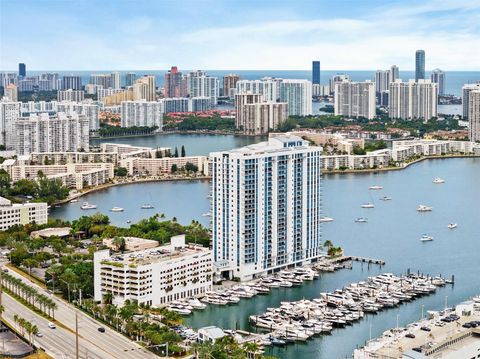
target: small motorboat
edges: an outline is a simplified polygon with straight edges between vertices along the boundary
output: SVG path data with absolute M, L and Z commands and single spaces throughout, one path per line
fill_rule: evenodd
M 387 196 L 384 196 L 379 199 L 383 201 L 388 201 L 392 200 L 392 198 Z
M 425 234 L 420 238 L 420 241 L 424 242 L 429 241 L 433 241 L 433 237 Z
M 89 202 L 84 202 L 81 206 L 80 208 L 83 210 L 88 210 L 95 209 L 98 207 L 95 205 L 87 203 Z
M 211 216 L 211 213 L 210 212 L 206 212 L 201 215 L 205 217 Z
M 383 189 L 383 187 L 378 185 L 373 185 L 368 188 L 371 190 L 379 190 Z
M 131 220 L 127 220 L 126 223 L 129 223 L 127 224 L 131 223 Z
M 70 203 L 77 203 L 78 201 L 78 199 L 74 199 L 70 200 Z
M 119 207 L 114 207 L 109 210 L 112 212 L 123 212 L 124 210 L 123 208 Z
M 330 217 L 320 217 L 320 222 L 330 222 L 334 221 L 334 219 Z
M 431 207 L 424 205 L 423 206 L 422 204 L 418 206 L 417 209 L 418 212 L 427 212 L 432 211 L 433 207 Z
M 436 177 L 433 181 L 434 184 L 440 184 L 445 183 L 445 180 L 437 177 L 437 179 Z
M 453 229 L 457 228 L 458 224 L 457 226 L 457 223 L 449 223 L 447 227 L 450 229 Z
M 153 209 L 154 207 L 153 205 L 149 204 L 143 204 L 141 207 L 141 209 Z
M 373 208 L 375 207 L 373 203 L 365 203 L 361 205 L 361 208 Z
M 368 219 L 366 218 L 361 217 L 354 220 L 356 221 L 354 222 L 359 223 L 364 223 L 368 222 Z

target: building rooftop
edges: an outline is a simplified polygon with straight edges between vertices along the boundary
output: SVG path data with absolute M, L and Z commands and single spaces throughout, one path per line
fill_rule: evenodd
M 199 332 L 203 332 L 202 333 L 210 338 L 214 339 L 214 340 L 223 338 L 226 334 L 223 331 L 223 330 L 218 327 L 214 326 L 207 326 L 209 327 L 204 327 L 199 329 Z
M 30 236 L 32 237 L 30 238 L 36 238 L 41 237 L 46 238 L 54 236 L 62 237 L 66 237 L 70 235 L 71 228 L 69 227 L 62 227 L 58 228 L 48 228 L 36 231 L 31 232 Z
M 157 263 L 173 259 L 177 259 L 186 256 L 210 251 L 210 249 L 199 245 L 185 244 L 185 235 L 171 237 L 171 242 L 170 244 L 147 249 L 119 254 L 114 254 L 109 257 L 104 259 L 102 262 L 111 262 L 114 266 L 115 264 L 122 265 L 143 265 Z
M 308 142 L 297 136 L 286 134 L 282 134 L 282 135 L 271 137 L 266 141 L 242 147 L 230 150 L 229 153 L 234 153 L 247 155 L 251 154 L 266 153 L 264 152 L 270 153 L 290 151 L 294 149 L 305 148 L 309 147 Z

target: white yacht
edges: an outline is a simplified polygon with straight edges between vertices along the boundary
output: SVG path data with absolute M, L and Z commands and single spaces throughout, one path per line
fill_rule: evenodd
M 392 200 L 392 198 L 387 196 L 385 196 L 381 198 L 379 199 L 383 201 L 388 201 Z
M 427 241 L 433 241 L 433 237 L 425 234 L 420 238 L 420 241 L 424 242 Z
M 371 190 L 379 190 L 383 189 L 383 187 L 378 185 L 373 185 L 368 188 Z
M 143 204 L 141 207 L 141 209 L 152 209 L 155 207 L 151 204 Z
M 368 222 L 368 219 L 366 218 L 361 217 L 354 220 L 356 221 L 354 222 L 359 223 L 364 223 Z
M 433 181 L 434 184 L 440 184 L 445 183 L 445 180 L 437 177 L 437 179 L 436 177 Z
M 375 207 L 373 203 L 365 203 L 361 205 L 361 208 L 373 208 Z
M 320 217 L 320 222 L 330 222 L 334 221 L 334 219 L 330 217 Z
M 427 212 L 432 211 L 433 208 L 425 205 L 420 204 L 417 208 L 417 211 L 420 212 Z
M 80 208 L 83 210 L 88 210 L 95 209 L 98 207 L 95 205 L 87 203 L 89 202 L 84 202 L 81 206 Z
M 70 200 L 70 203 L 77 203 L 78 201 L 78 199 L 74 199 Z
M 123 212 L 124 210 L 123 208 L 119 207 L 114 207 L 109 210 L 112 212 Z
M 211 213 L 210 212 L 206 212 L 201 215 L 205 217 L 211 216 Z
M 449 223 L 447 227 L 450 229 L 453 229 L 457 228 L 458 224 L 457 226 L 457 223 Z

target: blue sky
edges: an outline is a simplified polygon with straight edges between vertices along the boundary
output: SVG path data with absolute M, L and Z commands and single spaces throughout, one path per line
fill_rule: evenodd
M 368 70 L 387 67 L 395 63 L 405 70 L 413 70 L 415 49 L 426 49 L 427 69 L 439 67 L 445 70 L 480 70 L 480 0 L 428 0 L 424 1 L 330 0 L 59 0 L 0 0 L 0 70 L 16 70 L 18 62 L 26 62 L 28 70 L 86 70 L 165 69 L 173 65 L 186 69 L 309 69 L 312 58 L 321 60 L 323 69 Z

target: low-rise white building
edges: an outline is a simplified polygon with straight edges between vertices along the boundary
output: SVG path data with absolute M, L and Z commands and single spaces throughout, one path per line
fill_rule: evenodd
M 37 224 L 46 224 L 48 217 L 47 203 L 35 203 L 13 204 L 7 198 L 0 197 L 0 230 L 5 230 L 15 225 L 23 225 L 34 222 Z
M 128 174 L 132 176 L 137 175 L 159 175 L 165 173 L 170 173 L 174 164 L 179 169 L 180 169 L 190 163 L 194 165 L 198 168 L 198 171 L 208 175 L 208 161 L 206 156 L 191 156 L 187 157 L 174 157 L 152 158 L 147 158 L 133 157 L 124 159 L 120 161 L 120 166 L 127 168 Z
M 185 244 L 185 235 L 180 235 L 171 238 L 171 244 L 141 251 L 129 252 L 122 254 L 110 254 L 110 250 L 97 251 L 94 255 L 94 299 L 100 302 L 106 293 L 113 293 L 113 304 L 122 305 L 127 299 L 155 306 L 164 305 L 172 301 L 184 298 L 203 296 L 205 292 L 212 289 L 212 250 L 203 247 Z
M 82 189 L 85 187 L 95 186 L 103 184 L 114 177 L 114 165 L 111 163 L 80 163 L 78 164 L 54 165 L 15 165 L 8 169 L 12 182 L 16 182 L 22 179 L 27 179 L 34 180 L 38 179 L 40 173 L 51 179 L 59 178 L 66 187 L 77 189 Z

